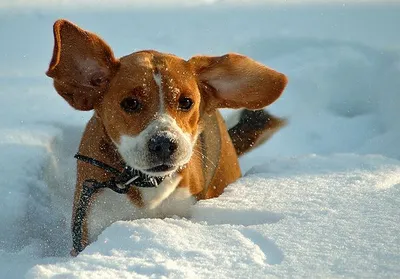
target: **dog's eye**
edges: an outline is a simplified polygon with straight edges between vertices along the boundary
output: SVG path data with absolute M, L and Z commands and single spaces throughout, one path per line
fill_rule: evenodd
M 121 103 L 120 104 L 121 108 L 125 111 L 129 113 L 132 113 L 137 112 L 140 110 L 141 106 L 138 100 L 134 98 L 130 97 L 123 99 Z
M 185 111 L 189 111 L 193 105 L 193 100 L 187 97 L 183 97 L 179 99 L 179 106 L 178 106 L 180 110 Z

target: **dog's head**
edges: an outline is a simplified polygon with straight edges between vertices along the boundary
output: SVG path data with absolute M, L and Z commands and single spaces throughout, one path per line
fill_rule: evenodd
M 241 55 L 232 54 L 216 57 L 198 56 L 185 60 L 173 55 L 150 51 L 139 51 L 116 60 L 110 47 L 100 37 L 88 32 L 65 20 L 59 20 L 54 25 L 55 46 L 47 75 L 53 78 L 56 90 L 73 108 L 80 110 L 95 110 L 96 114 L 101 120 L 108 135 L 117 147 L 120 154 L 127 164 L 150 175 L 165 175 L 175 171 L 189 162 L 198 136 L 201 131 L 201 114 L 211 113 L 218 108 L 237 108 L 260 109 L 274 102 L 281 94 L 287 82 L 286 76 Z

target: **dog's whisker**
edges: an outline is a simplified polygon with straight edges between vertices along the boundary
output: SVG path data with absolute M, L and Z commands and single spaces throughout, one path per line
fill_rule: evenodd
M 207 156 L 203 153 L 202 153 L 199 151 L 196 152 L 202 157 L 200 158 L 203 158 L 207 160 L 215 167 L 217 167 L 215 163 Z
M 199 157 L 197 158 L 209 160 L 207 161 L 215 167 L 217 167 L 212 161 L 212 160 L 208 158 L 205 154 L 201 153 L 200 151 L 194 150 L 194 155 L 196 155 Z

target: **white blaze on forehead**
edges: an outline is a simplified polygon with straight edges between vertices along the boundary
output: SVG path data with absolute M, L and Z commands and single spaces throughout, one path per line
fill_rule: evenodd
M 156 73 L 153 74 L 153 75 L 155 82 L 158 87 L 159 97 L 159 101 L 160 105 L 159 114 L 164 113 L 165 109 L 164 96 L 162 88 L 162 78 L 160 73 L 158 72 Z

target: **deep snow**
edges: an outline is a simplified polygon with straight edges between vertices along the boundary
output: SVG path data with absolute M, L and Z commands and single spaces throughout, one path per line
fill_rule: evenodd
M 195 278 L 333 277 L 400 277 L 400 213 L 398 207 L 400 200 L 400 138 L 399 107 L 400 67 L 399 6 L 393 5 L 339 5 L 264 6 L 232 8 L 215 6 L 180 9 L 97 12 L 70 10 L 0 10 L 0 154 L 0 199 L 2 206 L 0 213 L 0 278 L 46 278 L 55 277 L 70 278 L 145 278 L 150 277 Z M 119 57 L 139 49 L 150 48 L 173 53 L 185 57 L 200 53 L 221 54 L 231 51 L 244 53 L 287 74 L 291 80 L 282 98 L 270 107 L 270 112 L 289 118 L 289 125 L 267 143 L 241 159 L 245 177 L 228 187 L 225 193 L 217 199 L 199 202 L 195 207 L 193 219 L 141 220 L 116 223 L 106 230 L 97 241 L 74 260 L 66 256 L 70 238 L 68 229 L 74 168 L 73 157 L 83 126 L 91 114 L 73 111 L 58 97 L 44 73 L 50 58 L 53 42 L 51 29 L 54 19 L 65 17 L 100 35 L 108 41 Z M 62 187 L 55 187 L 62 180 Z
M 144 278 L 148 276 L 175 278 L 262 278 L 267 276 L 290 277 L 332 277 L 347 276 L 368 277 L 372 275 L 379 277 L 397 277 L 400 271 L 399 228 L 398 206 L 400 191 L 400 166 L 397 162 L 378 156 L 340 155 L 322 157 L 312 155 L 301 158 L 266 162 L 264 166 L 253 169 L 250 174 L 233 185 L 218 199 L 200 202 L 195 208 L 193 220 L 170 219 L 166 220 L 143 220 L 132 222 L 118 222 L 106 230 L 96 243 L 92 245 L 76 259 L 37 266 L 30 271 L 29 275 L 35 278 L 48 278 L 57 275 L 85 278 L 96 276 L 107 278 Z

